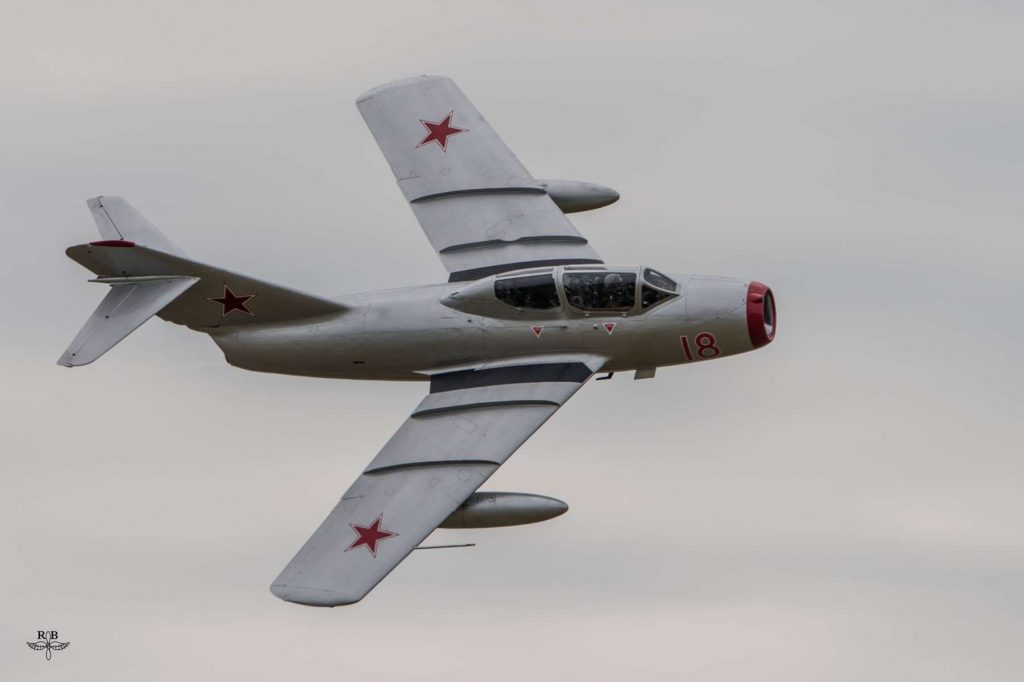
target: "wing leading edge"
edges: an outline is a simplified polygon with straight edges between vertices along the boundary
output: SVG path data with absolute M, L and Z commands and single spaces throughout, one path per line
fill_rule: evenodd
M 602 262 L 598 255 L 547 194 L 544 186 L 531 175 L 452 80 L 446 77 L 423 76 L 388 83 L 363 94 L 357 101 L 358 108 L 388 162 L 407 201 L 453 281 L 469 281 L 500 272 L 537 265 Z
M 601 359 L 593 356 L 560 357 L 552 361 L 534 360 L 529 364 L 457 371 L 431 376 L 431 391 L 339 501 L 337 505 L 273 583 L 270 591 L 283 600 L 314 606 L 350 605 L 362 599 L 485 481 L 600 368 Z

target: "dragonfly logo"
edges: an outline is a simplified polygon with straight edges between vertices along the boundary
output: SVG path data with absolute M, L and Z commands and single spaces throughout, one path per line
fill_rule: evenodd
M 45 651 L 45 658 L 50 661 L 53 651 L 60 651 L 67 648 L 70 643 L 58 641 L 58 631 L 37 631 L 37 641 L 33 642 L 26 642 L 31 649 L 38 651 Z

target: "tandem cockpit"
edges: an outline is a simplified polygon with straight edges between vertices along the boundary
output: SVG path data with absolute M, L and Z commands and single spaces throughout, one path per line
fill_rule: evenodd
M 680 286 L 675 280 L 655 269 L 645 266 L 566 265 L 508 272 L 473 282 L 453 292 L 442 300 L 443 305 L 466 312 L 501 318 L 541 317 L 571 315 L 610 314 L 631 315 L 644 313 L 680 295 Z

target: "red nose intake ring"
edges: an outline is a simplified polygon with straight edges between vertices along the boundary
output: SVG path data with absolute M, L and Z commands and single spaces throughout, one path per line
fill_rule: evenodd
M 751 282 L 748 288 L 747 301 L 747 320 L 750 339 L 754 348 L 760 348 L 771 342 L 775 335 L 777 324 L 777 318 L 774 298 L 770 288 L 759 282 Z

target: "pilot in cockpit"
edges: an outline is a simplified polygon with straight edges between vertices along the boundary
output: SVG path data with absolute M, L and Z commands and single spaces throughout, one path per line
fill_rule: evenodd
M 618 273 L 608 273 L 603 280 L 603 295 L 602 308 L 617 308 L 630 307 L 632 304 L 632 298 L 631 293 L 632 285 L 627 283 L 622 274 Z

